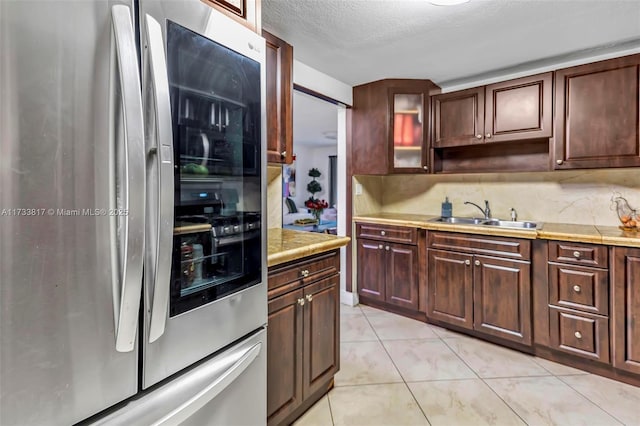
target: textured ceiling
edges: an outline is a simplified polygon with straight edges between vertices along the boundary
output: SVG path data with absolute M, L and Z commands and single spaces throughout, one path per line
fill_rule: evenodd
M 442 86 L 457 84 L 478 76 L 488 77 L 531 64 L 538 66 L 562 62 L 562 58 L 572 53 L 574 58 L 625 46 L 640 47 L 640 0 L 472 0 L 468 3 L 449 7 L 435 6 L 424 0 L 262 0 L 263 27 L 293 45 L 296 59 L 347 84 L 356 85 L 384 78 L 428 78 Z

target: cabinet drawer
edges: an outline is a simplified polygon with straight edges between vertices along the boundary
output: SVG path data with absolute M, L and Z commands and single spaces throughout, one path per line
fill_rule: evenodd
M 285 293 L 301 285 L 305 285 L 339 272 L 339 260 L 338 251 L 337 251 L 316 256 L 273 268 L 269 271 L 268 280 L 269 299 Z
M 552 348 L 574 355 L 599 361 L 605 363 L 609 363 L 610 358 L 609 351 L 609 329 L 608 318 L 550 307 L 550 338 Z
M 417 229 L 408 227 L 362 223 L 356 223 L 356 234 L 357 238 L 366 238 L 384 241 L 395 242 L 409 244 L 417 244 Z
M 608 268 L 608 251 L 606 246 L 587 244 L 569 242 L 549 241 L 549 261 L 566 263 L 603 268 Z
M 556 264 L 549 264 L 549 304 L 607 316 L 609 312 L 608 305 L 609 284 L 608 283 L 608 271 L 602 269 L 562 265 Z
M 530 241 L 516 238 L 497 237 L 443 232 L 428 232 L 428 247 L 436 249 L 485 255 L 503 257 L 521 260 L 530 260 L 531 256 L 531 246 Z

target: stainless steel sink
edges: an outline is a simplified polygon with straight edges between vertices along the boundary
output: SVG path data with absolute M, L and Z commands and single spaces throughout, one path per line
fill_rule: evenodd
M 511 228 L 530 229 L 536 229 L 539 224 L 535 222 L 523 221 L 511 221 L 492 219 L 482 222 L 483 225 L 499 227 Z
M 449 218 L 439 217 L 440 218 L 431 219 L 430 222 L 466 225 L 481 225 L 505 228 L 528 229 L 537 229 L 541 224 L 540 222 L 520 221 L 511 221 L 495 219 L 472 218 L 462 217 L 447 217 Z
M 436 222 L 454 224 L 462 224 L 475 225 L 482 224 L 486 219 L 478 218 L 452 217 L 441 217 L 439 218 L 433 219 L 430 221 Z

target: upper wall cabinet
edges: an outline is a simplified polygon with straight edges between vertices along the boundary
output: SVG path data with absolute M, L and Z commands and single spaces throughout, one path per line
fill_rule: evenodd
M 205 3 L 211 6 L 244 25 L 257 33 L 261 33 L 261 0 L 201 0 Z
M 429 171 L 428 157 L 429 147 L 429 95 L 439 88 L 429 80 L 387 79 L 353 87 L 353 109 L 351 154 L 352 174 L 424 173 Z
M 554 159 L 555 169 L 621 167 L 640 166 L 640 112 L 639 89 L 640 55 L 632 55 L 614 59 L 558 70 L 555 75 L 556 95 L 556 113 Z
M 552 93 L 552 73 L 550 72 L 480 87 L 433 96 L 433 148 L 440 148 L 473 145 L 482 143 L 542 139 L 552 137 Z
M 267 136 L 267 161 L 271 163 L 284 163 L 291 164 L 293 160 L 293 122 L 292 118 L 293 96 L 293 47 L 284 41 L 265 31 L 261 32 L 266 41 L 266 102 Z

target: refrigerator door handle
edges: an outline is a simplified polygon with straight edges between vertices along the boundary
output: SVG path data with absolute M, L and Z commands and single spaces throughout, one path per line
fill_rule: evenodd
M 111 257 L 113 276 L 112 280 L 114 309 L 116 349 L 119 352 L 131 352 L 135 347 L 141 292 L 144 249 L 144 193 L 145 189 L 144 158 L 144 135 L 141 90 L 135 39 L 130 8 L 123 5 L 116 5 L 111 8 L 112 22 L 110 120 L 113 134 L 111 138 L 111 164 L 115 164 L 118 172 L 124 175 L 124 181 L 118 185 L 113 169 L 111 173 L 110 190 Z M 118 88 L 121 101 L 121 111 L 116 103 Z M 122 147 L 118 157 L 115 151 Z
M 147 104 L 147 138 L 149 142 L 148 151 L 151 177 L 157 182 L 156 190 L 148 194 L 150 203 L 149 230 L 150 270 L 150 280 L 153 284 L 153 294 L 149 330 L 149 344 L 155 341 L 164 334 L 168 313 L 172 257 L 174 190 L 173 143 L 170 99 L 166 60 L 161 27 L 159 23 L 149 15 L 145 16 L 148 43 L 145 47 L 149 65 L 145 71 L 147 89 L 145 95 L 151 100 Z
M 262 343 L 258 342 L 249 349 L 226 371 L 204 389 L 160 419 L 153 424 L 166 426 L 171 425 L 178 425 L 182 423 L 207 404 L 223 391 L 241 375 L 251 364 L 259 354 L 262 348 Z

